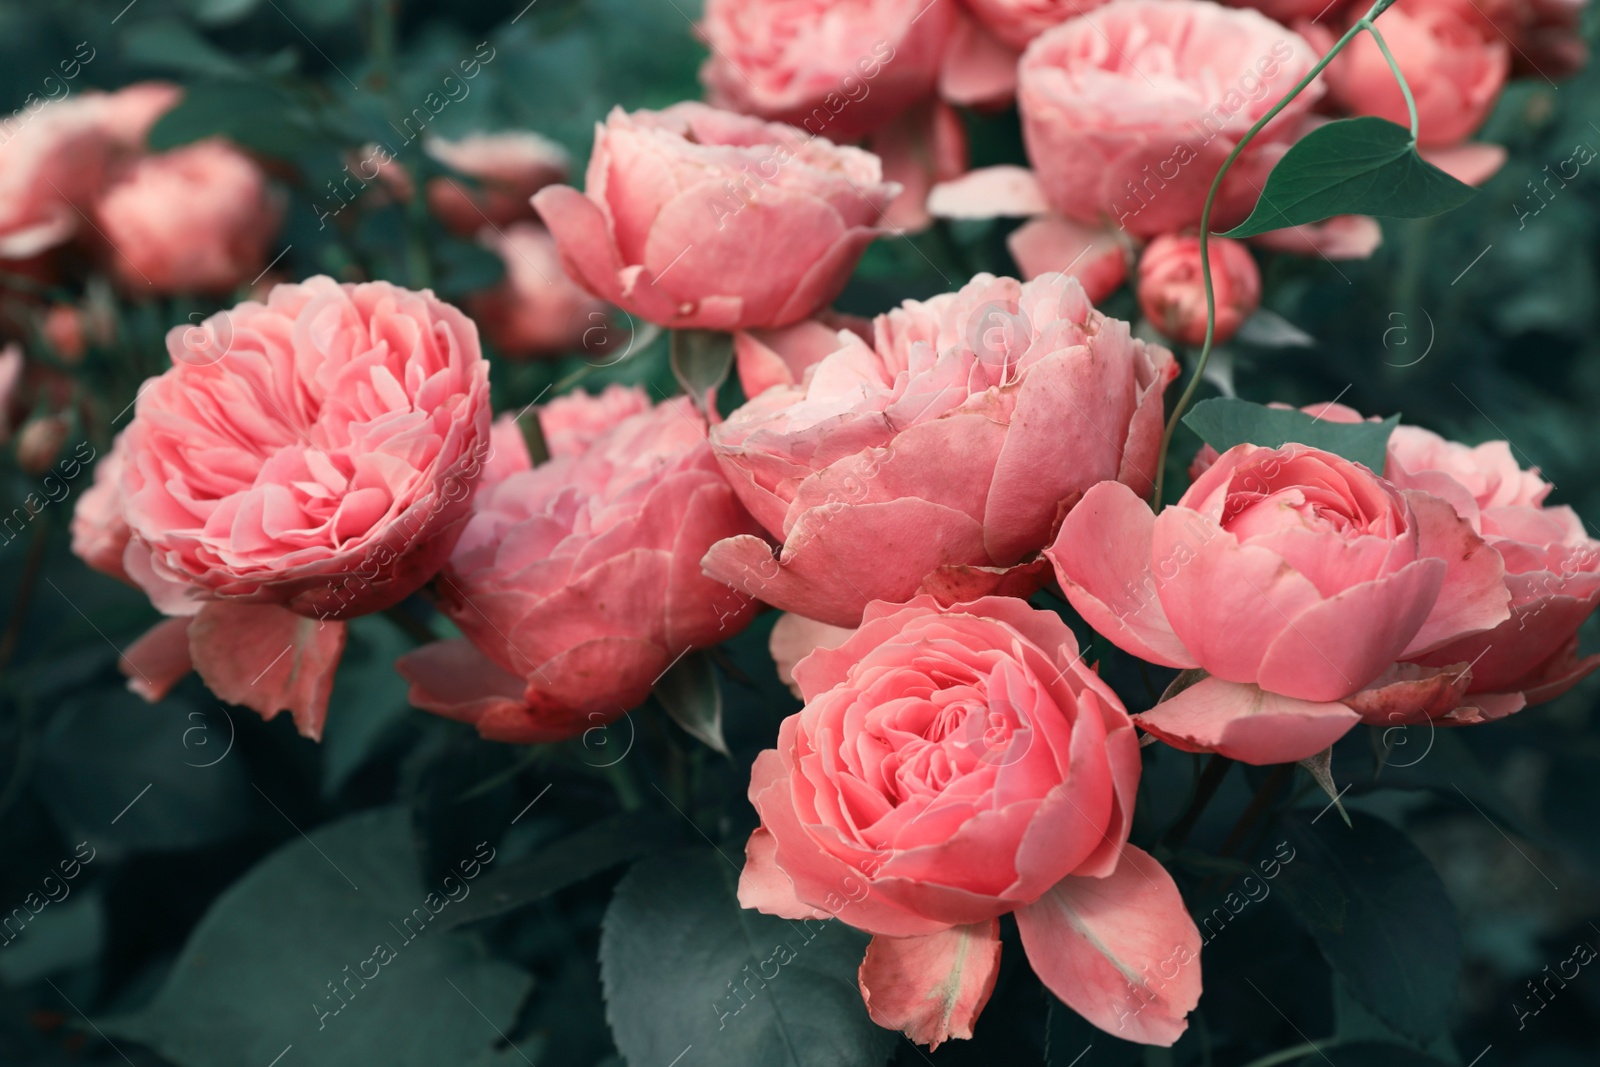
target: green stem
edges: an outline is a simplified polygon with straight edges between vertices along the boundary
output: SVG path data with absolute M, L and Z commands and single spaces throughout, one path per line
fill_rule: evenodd
M 1324 1050 L 1338 1046 L 1340 1042 L 1338 1038 L 1331 1037 L 1319 1042 L 1311 1042 L 1278 1051 L 1252 1061 L 1244 1067 L 1275 1067 L 1280 1064 L 1287 1063 L 1308 1055 L 1319 1054 Z
M 1386 61 L 1400 88 L 1408 109 L 1412 146 L 1417 144 L 1419 133 L 1419 121 L 1417 107 L 1410 87 L 1380 32 L 1371 22 L 1365 22 L 1365 29 L 1370 34 Z
M 1163 843 L 1174 849 L 1182 846 L 1208 804 L 1220 787 L 1234 763 L 1232 759 L 1213 753 L 1201 775 L 1187 810 L 1163 837 Z
M 1372 27 L 1372 20 L 1393 4 L 1396 0 L 1377 0 L 1369 11 L 1350 28 L 1295 86 L 1258 120 L 1233 148 L 1216 174 L 1204 203 L 1200 223 L 1200 259 L 1207 309 L 1206 331 L 1200 356 L 1188 382 L 1165 426 L 1160 445 L 1155 476 L 1153 503 L 1157 511 L 1162 505 L 1166 459 L 1174 433 L 1202 378 L 1214 344 L 1216 313 L 1216 298 L 1210 270 L 1209 245 L 1211 216 L 1215 201 L 1227 172 L 1251 141 L 1296 97 L 1304 91 L 1358 33 Z

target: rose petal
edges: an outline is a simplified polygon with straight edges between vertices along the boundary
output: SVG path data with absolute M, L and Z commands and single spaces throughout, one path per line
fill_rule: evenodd
M 347 633 L 345 623 L 304 618 L 277 606 L 210 601 L 195 616 L 189 629 L 191 653 L 195 668 L 209 689 L 223 701 L 249 707 L 269 720 L 282 710 L 290 710 L 299 734 L 319 741 L 336 670 L 344 649 Z
M 987 1002 L 997 979 L 1001 946 L 998 919 L 953 928 L 938 933 L 908 938 L 874 937 L 868 946 L 859 973 L 859 984 L 871 1018 L 882 1027 L 903 1031 L 912 1042 L 928 1046 L 931 1051 L 950 1038 L 971 1039 L 975 1020 Z
M 1311 757 L 1330 746 L 1360 720 L 1360 715 L 1345 704 L 1302 700 L 1268 692 L 1255 685 L 1235 683 L 1210 676 L 1132 719 L 1138 726 L 1178 749 L 1193 752 L 1214 752 L 1239 761 L 1259 765 L 1293 762 Z
M 193 668 L 190 655 L 189 636 L 190 617 L 167 618 L 153 627 L 128 647 L 119 662 L 119 668 L 128 679 L 128 688 L 147 701 L 154 703 L 164 698 Z

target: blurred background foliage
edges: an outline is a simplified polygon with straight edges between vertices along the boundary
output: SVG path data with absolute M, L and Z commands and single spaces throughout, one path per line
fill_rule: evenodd
M 520 749 L 479 741 L 469 728 L 410 711 L 392 663 L 409 639 L 384 617 L 357 620 L 320 748 L 298 738 L 288 723 L 221 706 L 193 678 L 155 707 L 124 692 L 116 655 L 156 618 L 141 595 L 82 567 L 66 547 L 72 497 L 44 509 L 0 550 L 0 921 L 27 907 L 0 945 L 0 1061 L 7 1064 L 418 1065 L 683 1063 L 1171 1065 L 1296 1063 L 1580 1067 L 1600 1058 L 1600 972 L 1559 979 L 1580 943 L 1600 947 L 1600 681 L 1489 728 L 1350 736 L 1332 765 L 1362 844 L 1326 833 L 1336 818 L 1307 778 L 1235 771 L 1188 835 L 1167 833 L 1164 853 L 1196 915 L 1227 915 L 1206 932 L 1206 999 L 1175 1050 L 1141 1050 L 1094 1031 L 1052 1001 L 1023 965 L 1011 929 L 1000 984 L 974 1039 L 927 1053 L 868 1025 L 852 986 L 862 938 L 835 927 L 734 1019 L 723 997 L 784 924 L 736 909 L 729 881 L 755 814 L 743 800 L 750 762 L 795 707 L 764 650 L 772 616 L 712 655 L 731 760 L 692 740 L 653 705 L 571 744 Z M 341 213 L 352 151 L 386 142 L 415 177 L 438 172 L 402 124 L 470 60 L 480 65 L 468 92 L 428 116 L 430 133 L 530 127 L 565 145 L 580 175 L 594 126 L 612 106 L 653 107 L 699 96 L 693 0 L 551 0 L 463 3 L 381 0 L 0 1 L 0 94 L 15 108 L 85 42 L 92 51 L 71 91 L 160 77 L 186 85 L 186 101 L 153 131 L 156 148 L 221 133 L 261 156 L 292 194 L 278 274 L 385 278 L 456 297 L 494 283 L 499 262 L 397 202 Z M 1471 441 L 1503 436 L 1585 516 L 1600 517 L 1600 343 L 1595 334 L 1600 182 L 1586 169 L 1540 207 L 1529 188 L 1581 145 L 1600 145 L 1600 68 L 1557 86 L 1534 79 L 1512 87 L 1482 137 L 1508 146 L 1511 161 L 1468 208 L 1437 219 L 1385 224 L 1385 245 L 1366 263 L 1270 258 L 1266 305 L 1310 343 L 1231 344 L 1219 379 L 1250 400 L 1341 401 Z M 979 269 L 1009 274 L 1002 223 L 948 225 L 873 246 L 839 306 L 861 314 L 957 287 Z M 116 304 L 116 343 L 95 348 L 73 374 L 102 417 L 73 431 L 100 452 L 139 381 L 164 365 L 164 331 L 218 305 L 180 301 Z M 627 331 L 625 358 L 495 364 L 497 408 L 527 403 L 547 388 L 641 380 L 671 390 L 663 341 Z M 1188 808 L 1200 761 L 1159 746 L 1150 749 L 1136 841 L 1153 842 Z M 969 116 L 976 165 L 1021 161 L 1016 117 Z M 396 927 L 449 875 L 490 854 L 464 898 L 429 911 L 425 932 Z M 1100 641 L 1106 674 L 1136 711 L 1162 686 Z M 392 928 L 400 961 L 371 982 L 355 978 Z M 39 487 L 6 459 L 7 510 Z M 28 339 L 11 291 L 0 293 L 5 333 Z M 1234 906 L 1253 871 L 1266 894 Z M 1173 463 L 1181 469 L 1197 442 L 1179 437 Z M 1126 291 L 1106 310 L 1134 319 Z M 1295 855 L 1266 883 L 1262 863 Z

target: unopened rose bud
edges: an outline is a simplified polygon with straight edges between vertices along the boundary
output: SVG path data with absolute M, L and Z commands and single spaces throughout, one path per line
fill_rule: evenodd
M 87 347 L 83 317 L 82 313 L 73 305 L 59 304 L 49 308 L 42 325 L 42 331 L 48 343 L 62 361 L 69 364 L 77 364 L 82 359 Z
M 1139 264 L 1138 299 L 1145 315 L 1163 334 L 1181 343 L 1198 346 L 1204 342 L 1207 314 L 1204 282 L 1200 264 L 1200 242 L 1198 237 L 1166 235 L 1156 239 L 1147 246 Z M 1261 279 L 1251 252 L 1241 243 L 1223 238 L 1212 238 L 1209 243 L 1209 258 L 1216 308 L 1214 340 L 1219 343 L 1230 339 L 1260 304 Z
M 59 414 L 35 419 L 24 425 L 18 437 L 16 449 L 18 466 L 27 473 L 37 476 L 48 472 L 54 464 L 67 439 L 69 427 L 67 419 Z

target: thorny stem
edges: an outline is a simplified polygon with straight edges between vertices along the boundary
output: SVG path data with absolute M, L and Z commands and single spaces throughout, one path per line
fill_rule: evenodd
M 1216 174 L 1204 203 L 1200 223 L 1200 263 L 1207 308 L 1206 331 L 1200 355 L 1191 376 L 1166 425 L 1161 440 L 1155 476 L 1153 503 L 1157 511 L 1162 505 L 1166 459 L 1174 433 L 1202 378 L 1214 344 L 1216 302 L 1209 257 L 1210 222 L 1214 203 L 1227 172 L 1247 146 L 1292 100 L 1305 90 L 1354 37 L 1364 30 L 1372 32 L 1387 57 L 1388 52 L 1373 26 L 1373 21 L 1396 0 L 1377 0 L 1364 16 L 1356 21 L 1300 81 L 1255 123 L 1233 148 Z M 1416 126 L 1414 105 L 1409 88 L 1391 57 L 1390 65 L 1412 109 L 1412 134 L 1415 142 Z

